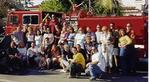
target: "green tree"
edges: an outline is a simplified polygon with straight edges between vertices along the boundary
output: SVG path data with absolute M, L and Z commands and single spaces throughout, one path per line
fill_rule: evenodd
M 47 0 L 43 2 L 42 2 L 39 8 L 40 10 L 44 11 L 57 12 L 63 12 L 64 11 L 64 7 L 63 6 L 59 0 Z
M 6 17 L 6 16 L 8 12 L 8 10 L 15 9 L 24 9 L 22 5 L 23 4 L 21 4 L 15 0 L 0 0 L 0 18 Z
M 17 8 L 16 2 L 13 0 L 0 0 L 0 18 L 6 17 L 8 10 L 13 8 Z

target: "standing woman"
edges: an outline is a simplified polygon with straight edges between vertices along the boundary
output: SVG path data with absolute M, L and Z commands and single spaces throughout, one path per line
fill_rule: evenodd
M 100 25 L 97 25 L 96 28 L 96 33 L 95 31 L 96 39 L 96 45 L 97 43 L 96 47 L 98 48 L 98 52 L 101 52 L 101 48 L 100 50 L 101 46 L 100 37 L 102 33 Z
M 35 35 L 33 31 L 33 28 L 32 27 L 28 27 L 28 31 L 26 35 L 27 41 L 27 50 L 30 46 L 31 48 L 31 43 L 35 41 L 34 40 Z
M 69 29 L 69 33 L 67 39 L 68 44 L 71 49 L 74 45 L 74 39 L 75 35 L 74 30 L 71 26 Z
M 67 39 L 68 34 L 67 29 L 67 27 L 65 25 L 62 29 L 60 36 L 60 38 L 58 42 L 59 46 L 61 43 L 65 44 Z
M 42 36 L 40 30 L 37 30 L 36 33 L 35 37 L 34 40 L 35 38 L 35 43 L 37 47 L 40 47 L 42 42 Z
M 82 28 L 79 28 L 78 31 L 79 32 L 75 35 L 74 42 L 75 40 L 74 45 L 77 46 L 75 45 L 80 44 L 82 49 L 84 49 L 84 47 L 85 35 Z
M 102 32 L 100 36 L 101 48 L 101 50 L 100 50 L 105 59 L 106 63 L 106 68 L 107 72 L 111 72 L 112 64 L 112 47 L 113 49 L 112 45 L 113 47 L 112 43 L 112 39 L 111 41 L 112 36 L 110 32 L 109 31 L 107 26 L 103 26 L 102 28 Z
M 91 36 L 90 35 L 86 35 L 85 40 L 84 47 L 86 52 L 87 60 L 86 58 L 86 63 L 91 62 L 91 60 L 92 48 L 92 47 L 96 46 L 93 44 L 95 43 L 91 41 Z
M 49 40 L 49 44 L 52 45 L 54 41 L 54 36 L 51 32 L 50 28 L 46 28 L 46 33 L 44 33 L 43 38 L 43 42 L 41 43 L 45 43 L 44 42 L 47 37 Z
M 118 45 L 120 49 L 120 56 L 119 54 L 120 58 L 120 66 L 122 70 L 122 74 L 125 75 L 127 74 L 127 59 L 126 61 L 127 53 L 128 53 L 127 50 L 127 46 L 131 44 L 132 42 L 131 38 L 127 35 L 126 34 L 126 33 L 124 29 L 120 29 L 119 32 L 120 37 L 119 38 L 119 44 Z

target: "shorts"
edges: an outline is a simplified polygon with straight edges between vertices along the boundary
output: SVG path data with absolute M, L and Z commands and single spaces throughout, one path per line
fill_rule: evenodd
M 113 50 L 113 54 L 112 55 L 118 56 L 119 55 L 119 51 L 118 48 L 114 48 Z

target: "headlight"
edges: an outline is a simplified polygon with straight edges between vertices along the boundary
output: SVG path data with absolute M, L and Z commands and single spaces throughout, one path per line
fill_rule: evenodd
M 140 48 L 144 49 L 144 45 L 134 45 L 135 48 Z

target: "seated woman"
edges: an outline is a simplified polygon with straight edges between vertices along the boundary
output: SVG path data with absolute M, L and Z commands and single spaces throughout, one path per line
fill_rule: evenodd
M 85 60 L 82 54 L 78 52 L 76 47 L 72 47 L 72 52 L 74 55 L 73 54 L 73 59 L 69 59 L 70 63 L 71 61 L 70 66 L 70 74 L 69 78 L 75 78 L 78 74 L 79 76 L 81 72 L 84 71 L 85 67 Z
M 92 54 L 91 59 L 92 61 L 87 64 L 86 63 L 87 70 L 86 68 L 86 73 L 90 72 L 90 76 L 91 76 L 90 80 L 96 80 L 96 78 L 100 77 L 100 76 L 104 71 L 105 73 L 105 64 L 106 66 L 104 58 L 102 56 L 97 50 L 95 47 L 92 47 L 92 52 L 91 56 Z
M 60 60 L 60 64 L 63 69 L 64 70 L 60 70 L 63 72 L 67 72 L 69 69 L 69 63 L 68 59 L 72 59 L 73 54 L 72 53 L 69 48 L 69 45 L 64 45 L 64 49 L 61 56 Z
M 51 58 L 51 65 L 53 69 L 59 68 L 60 67 L 60 63 L 59 59 L 61 54 L 60 48 L 55 44 L 53 44 L 50 52 Z
M 39 67 L 39 69 L 45 69 L 47 64 L 46 59 L 47 58 L 46 55 L 45 49 L 46 50 L 42 44 L 41 47 L 39 49 L 40 60 L 38 65 Z
M 87 57 L 88 57 L 84 48 L 83 50 L 80 45 L 81 44 L 77 44 L 76 47 L 78 52 L 82 54 L 84 56 L 85 62 L 87 61 Z
M 22 63 L 21 60 L 21 56 L 19 55 L 19 51 L 17 50 L 16 45 L 14 41 L 12 41 L 10 45 L 10 48 L 8 48 L 8 58 L 9 56 L 8 60 L 10 61 L 8 61 L 10 69 L 12 69 L 12 71 L 15 71 L 16 69 L 16 71 L 21 69 L 22 65 L 21 67 Z
M 27 64 L 27 49 L 24 43 L 22 42 L 21 41 L 18 45 L 17 50 L 18 50 L 21 57 L 21 61 L 22 60 L 24 64 Z

